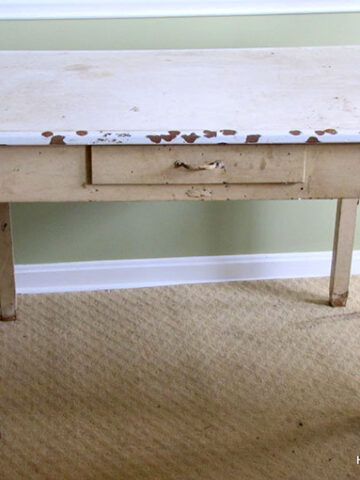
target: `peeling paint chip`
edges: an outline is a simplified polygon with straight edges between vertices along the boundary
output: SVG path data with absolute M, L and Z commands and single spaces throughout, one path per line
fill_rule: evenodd
M 172 131 L 168 131 L 168 134 L 162 134 L 161 137 L 164 140 L 169 142 L 176 138 L 180 133 L 180 131 L 176 131 L 170 130 Z
M 50 144 L 61 145 L 65 145 L 64 139 L 65 137 L 61 135 L 56 135 L 51 138 Z
M 253 135 L 248 135 L 246 138 L 246 143 L 257 143 L 261 135 L 257 134 L 251 134 Z
M 161 141 L 161 136 L 159 135 L 147 135 L 147 139 L 148 138 L 154 143 L 155 143 L 159 144 Z
M 235 135 L 237 133 L 236 130 L 224 129 L 226 130 L 220 130 L 223 134 L 224 135 Z
M 297 136 L 301 134 L 301 131 L 299 130 L 292 130 L 289 132 L 292 136 L 293 135 Z
M 168 134 L 154 135 L 147 135 L 147 139 L 148 138 L 153 142 L 158 144 L 161 143 L 162 140 L 169 142 L 175 139 L 180 133 L 180 131 L 176 131 L 172 130 L 167 132 L 169 133 Z
M 45 137 L 48 137 L 53 136 L 53 132 L 49 131 L 45 131 L 44 133 L 43 131 L 41 135 Z
M 191 134 L 187 135 L 186 134 L 182 135 L 182 138 L 188 143 L 194 143 L 199 136 L 192 132 Z
M 325 134 L 326 133 L 333 135 L 338 133 L 337 132 L 335 129 L 329 128 L 328 129 L 322 130 L 316 130 L 315 133 L 320 136 Z
M 217 136 L 217 132 L 215 131 L 208 130 L 204 130 L 203 132 L 205 137 L 208 138 L 216 137 Z
M 308 144 L 313 144 L 320 143 L 319 139 L 316 137 L 312 136 L 308 138 L 306 142 Z
M 76 134 L 80 136 L 86 136 L 88 133 L 88 131 L 84 130 L 80 130 L 76 131 Z

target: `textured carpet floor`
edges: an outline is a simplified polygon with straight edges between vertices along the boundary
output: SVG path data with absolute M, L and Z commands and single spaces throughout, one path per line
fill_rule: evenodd
M 351 297 L 345 310 L 326 306 L 328 279 L 291 280 L 194 285 L 101 292 L 19 296 L 19 322 L 0 325 L 1 339 L 0 369 L 1 381 L 0 411 L 1 415 L 0 480 L 34 479 L 59 480 L 117 479 L 122 480 L 264 480 L 359 479 L 360 470 L 355 460 L 360 451 L 360 277 L 353 277 L 351 288 Z

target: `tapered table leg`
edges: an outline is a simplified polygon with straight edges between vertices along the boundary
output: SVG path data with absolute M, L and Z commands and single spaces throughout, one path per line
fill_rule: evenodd
M 336 221 L 334 239 L 332 265 L 330 283 L 330 304 L 333 306 L 345 306 L 348 297 L 351 265 L 357 209 L 358 199 L 339 199 L 337 205 Z
M 14 269 L 13 250 L 11 231 L 10 204 L 6 203 L 0 203 L 0 319 L 4 321 L 15 320 L 16 318 L 16 295 Z

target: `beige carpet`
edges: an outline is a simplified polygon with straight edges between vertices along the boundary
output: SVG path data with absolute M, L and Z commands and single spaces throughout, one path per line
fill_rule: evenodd
M 59 480 L 143 479 L 160 480 L 261 480 L 360 479 L 360 465 L 355 464 L 360 447 L 360 276 L 352 279 L 350 302 L 345 310 L 326 307 L 328 279 L 293 280 L 195 285 L 84 293 L 19 296 L 19 322 L 1 324 L 1 398 L 0 480 L 34 479 Z

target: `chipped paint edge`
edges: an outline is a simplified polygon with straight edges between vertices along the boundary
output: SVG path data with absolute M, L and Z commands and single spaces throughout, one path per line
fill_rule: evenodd
M 360 143 L 360 131 L 348 130 L 340 130 L 333 128 L 320 128 L 313 130 L 292 128 L 288 132 L 278 131 L 258 131 L 246 132 L 228 128 L 220 130 L 213 130 L 209 129 L 197 130 L 140 131 L 96 130 L 92 131 L 79 128 L 75 131 L 67 131 L 45 130 L 41 132 L 30 131 L 0 132 L 0 145 L 18 146 L 25 145 L 35 145 L 39 146 L 48 145 L 173 145 L 240 144 L 306 144 L 329 143 Z

